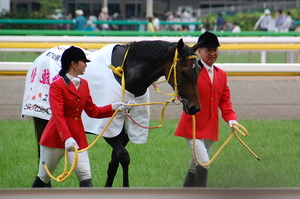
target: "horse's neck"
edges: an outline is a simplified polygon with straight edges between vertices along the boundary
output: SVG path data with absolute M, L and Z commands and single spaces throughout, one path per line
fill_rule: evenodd
M 168 66 L 172 64 L 169 60 L 167 63 L 153 61 L 143 60 L 134 60 L 133 62 L 131 61 L 125 62 L 124 68 L 125 78 L 125 84 L 126 90 L 130 92 L 136 96 L 144 95 L 150 85 L 162 76 L 164 76 Z M 116 46 L 114 50 L 113 55 L 112 63 L 115 67 L 123 65 L 122 64 L 127 47 L 123 46 Z M 121 84 L 121 77 L 115 75 L 116 80 Z M 122 57 L 122 59 L 119 58 Z
M 160 69 L 162 68 L 157 68 L 153 67 L 153 64 L 149 62 L 150 63 L 144 61 L 144 62 L 136 65 L 140 65 L 134 69 L 130 69 L 125 71 L 126 77 L 126 89 L 130 92 L 134 94 L 136 96 L 140 96 L 144 94 L 147 90 L 148 87 L 154 82 L 162 76 L 164 75 L 164 70 Z

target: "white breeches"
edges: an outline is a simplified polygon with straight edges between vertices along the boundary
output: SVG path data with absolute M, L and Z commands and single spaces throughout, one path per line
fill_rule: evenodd
M 64 155 L 66 149 L 54 148 L 40 145 L 40 156 L 39 171 L 38 175 L 41 180 L 45 183 L 47 183 L 50 181 L 50 177 L 47 173 L 42 163 L 44 161 L 48 168 L 51 173 L 52 174 L 53 174 L 59 162 Z M 77 166 L 75 170 L 76 175 L 79 181 L 85 180 L 91 178 L 91 171 L 89 159 L 87 151 L 80 153 L 78 153 L 78 162 Z M 71 165 L 72 164 L 74 157 L 75 153 L 73 152 L 68 152 L 68 161 Z
M 198 160 L 201 164 L 205 164 L 209 162 L 210 158 L 209 157 L 209 153 L 214 143 L 215 142 L 209 139 L 196 139 L 196 152 Z M 186 138 L 186 140 L 189 146 L 192 153 L 192 159 L 190 163 L 189 171 L 193 173 L 195 173 L 196 169 L 196 165 L 198 165 L 197 161 L 195 159 L 194 154 L 193 139 Z M 210 167 L 208 166 L 204 166 L 204 168 L 208 169 Z

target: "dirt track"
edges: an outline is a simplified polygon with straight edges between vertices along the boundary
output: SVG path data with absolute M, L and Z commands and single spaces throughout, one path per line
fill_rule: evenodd
M 232 99 L 233 105 L 235 110 L 238 115 L 238 119 L 300 119 L 300 96 L 299 81 L 298 77 L 228 77 L 228 83 L 231 89 Z M 21 106 L 24 90 L 25 76 L 0 76 L 0 120 L 20 119 L 21 115 Z M 169 104 L 165 114 L 165 119 L 175 119 L 179 118 L 181 111 L 181 105 L 177 105 Z M 150 101 L 159 101 L 169 99 L 169 97 L 156 93 L 153 88 L 150 88 Z M 160 105 L 151 106 L 151 119 L 160 119 L 161 107 Z M 170 86 L 165 83 L 157 84 L 162 92 L 166 92 L 170 91 Z

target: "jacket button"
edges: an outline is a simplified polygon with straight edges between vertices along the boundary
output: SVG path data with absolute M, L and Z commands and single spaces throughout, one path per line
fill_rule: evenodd
M 77 116 L 75 119 L 76 120 L 78 120 Z
M 214 100 L 213 96 L 211 99 L 212 100 Z
M 81 99 L 77 99 L 78 103 L 80 100 Z
M 79 108 L 76 108 L 76 111 L 79 111 Z

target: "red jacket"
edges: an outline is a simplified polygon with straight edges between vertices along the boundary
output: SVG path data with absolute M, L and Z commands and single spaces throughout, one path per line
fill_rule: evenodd
M 81 78 L 80 77 L 81 83 L 78 90 L 75 87 L 66 76 L 57 80 L 50 85 L 49 96 L 50 104 L 52 115 L 42 135 L 41 139 L 40 144 L 45 146 L 57 148 L 65 148 L 64 143 L 67 138 L 73 137 L 76 141 L 80 149 L 85 149 L 88 145 L 82 121 L 81 116 L 83 109 L 87 114 L 89 116 L 95 118 L 101 118 L 108 117 L 112 116 L 113 112 L 111 105 L 107 105 L 102 107 L 98 107 L 94 104 L 90 95 L 89 87 L 87 81 Z
M 196 119 L 196 139 L 210 139 L 214 141 L 218 141 L 219 137 L 219 124 L 218 109 L 220 108 L 222 114 L 222 118 L 227 122 L 230 120 L 236 120 L 236 115 L 232 108 L 232 104 L 230 98 L 230 90 L 227 84 L 227 77 L 225 71 L 221 70 L 221 69 L 214 66 L 214 80 L 213 85 L 210 80 L 206 69 L 204 68 L 200 73 L 197 84 L 200 97 L 200 101 L 203 108 L 195 115 Z M 182 114 L 176 130 L 175 135 L 188 138 L 192 138 L 192 117 L 184 112 Z M 198 62 L 202 65 L 201 61 Z

